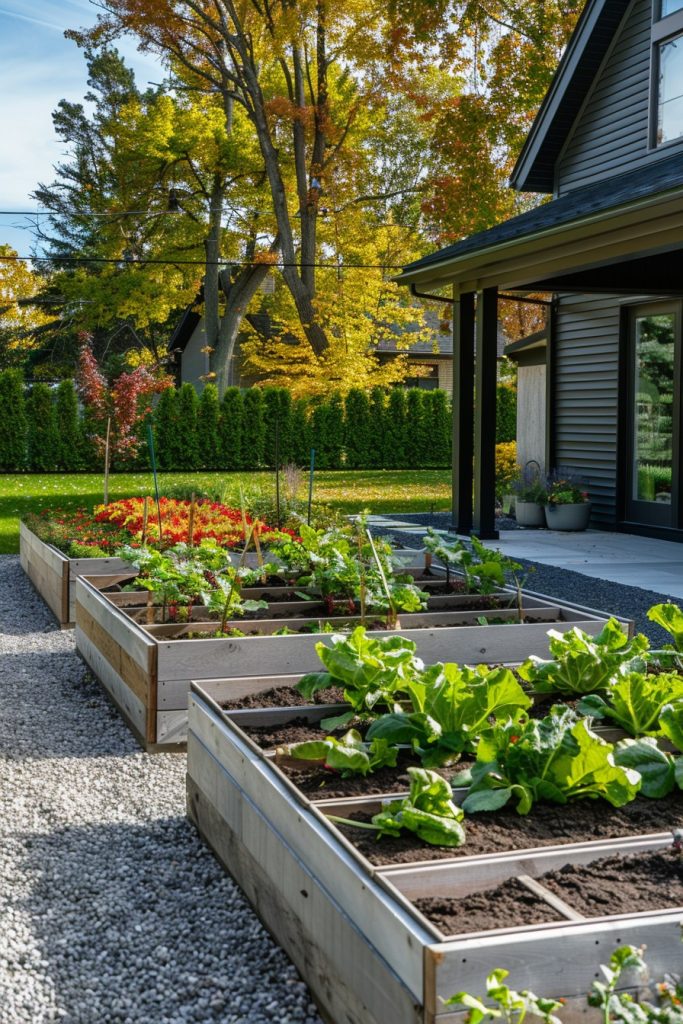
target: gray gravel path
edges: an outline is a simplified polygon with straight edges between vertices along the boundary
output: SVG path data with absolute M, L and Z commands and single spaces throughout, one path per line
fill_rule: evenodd
M 23 574 L 16 557 L 0 556 L 0 1024 L 177 1024 L 194 1021 L 239 1024 L 321 1024 L 306 987 L 185 818 L 185 755 L 149 755 L 142 753 L 75 653 L 73 631 L 60 631 Z

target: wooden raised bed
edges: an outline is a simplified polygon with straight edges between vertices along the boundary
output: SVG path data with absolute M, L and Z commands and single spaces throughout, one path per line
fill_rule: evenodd
M 188 696 L 191 680 L 304 674 L 321 667 L 314 646 L 329 634 L 316 633 L 282 636 L 251 636 L 235 638 L 168 639 L 168 635 L 188 630 L 212 633 L 218 624 L 197 622 L 185 627 L 159 625 L 146 627 L 134 621 L 89 579 L 79 577 L 76 589 L 76 640 L 79 651 L 148 749 L 175 747 L 186 741 Z M 531 654 L 548 655 L 548 622 L 491 626 L 453 624 L 435 628 L 430 614 L 420 616 L 402 616 L 400 635 L 416 641 L 418 654 L 427 662 L 450 661 L 472 664 L 488 662 L 518 662 Z M 563 631 L 576 625 L 592 635 L 600 631 L 607 615 L 528 594 L 525 603 L 545 619 L 550 609 L 561 618 L 552 626 Z M 292 624 L 292 620 L 280 621 L 272 629 Z M 391 631 L 376 631 L 373 636 L 393 635 Z M 252 621 L 259 629 L 269 621 Z M 237 621 L 234 625 L 247 629 L 248 623 Z
M 81 576 L 124 574 L 129 577 L 131 570 L 130 564 L 120 559 L 107 557 L 71 559 L 56 547 L 39 539 L 24 523 L 20 521 L 20 564 L 35 588 L 57 619 L 62 628 L 72 628 L 75 622 L 75 580 Z
M 192 685 L 189 716 L 187 788 L 188 814 L 210 847 L 241 887 L 262 921 L 284 948 L 310 986 L 326 1020 L 335 1024 L 451 1024 L 464 1018 L 442 1002 L 460 989 L 481 995 L 486 975 L 497 966 L 510 969 L 513 987 L 568 1000 L 561 1016 L 567 1023 L 586 1015 L 585 995 L 614 948 L 621 944 L 647 945 L 647 959 L 654 978 L 678 967 L 682 908 L 583 919 L 569 907 L 557 909 L 556 922 L 447 937 L 418 911 L 413 901 L 423 895 L 457 895 L 489 888 L 506 879 L 518 878 L 534 892 L 540 874 L 568 863 L 586 864 L 612 854 L 660 850 L 672 844 L 670 832 L 477 856 L 468 856 L 390 867 L 373 867 L 326 817 L 326 813 L 348 812 L 349 801 L 309 801 L 237 725 L 249 712 L 224 713 L 214 701 L 211 684 Z

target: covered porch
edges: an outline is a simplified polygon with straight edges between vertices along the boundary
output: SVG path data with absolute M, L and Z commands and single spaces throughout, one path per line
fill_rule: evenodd
M 482 538 L 495 538 L 495 491 L 496 375 L 498 303 L 500 293 L 551 292 L 556 296 L 603 294 L 650 301 L 683 297 L 683 176 L 678 156 L 562 196 L 485 232 L 466 239 L 406 267 L 398 280 L 419 297 L 452 288 L 454 348 L 453 369 L 453 526 L 459 534 L 475 533 Z M 683 540 L 683 488 L 678 485 L 680 455 L 679 416 L 675 415 L 672 430 L 674 484 L 671 491 L 671 524 L 658 530 L 661 535 Z M 555 331 L 551 316 L 548 370 L 546 466 L 555 465 L 555 390 L 554 385 Z M 623 492 L 626 476 L 628 414 L 621 400 L 613 411 L 620 463 L 617 486 Z M 623 394 L 628 374 L 621 343 L 615 393 Z M 618 499 L 620 528 L 638 530 L 642 524 L 629 521 L 622 492 Z M 675 390 L 680 391 L 681 362 L 680 321 L 676 329 Z

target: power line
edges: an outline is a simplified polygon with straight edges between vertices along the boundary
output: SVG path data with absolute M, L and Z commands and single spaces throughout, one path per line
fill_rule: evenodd
M 299 269 L 306 268 L 340 270 L 361 269 L 402 270 L 406 264 L 401 264 L 331 263 L 308 262 L 310 263 L 275 261 L 271 262 L 255 261 L 220 260 L 216 261 L 177 259 L 135 259 L 95 257 L 76 257 L 64 256 L 40 257 L 0 255 L 0 262 L 29 262 L 38 263 L 109 264 L 133 266 L 145 266 L 149 265 L 170 266 L 187 265 L 192 266 L 255 267 L 292 268 Z

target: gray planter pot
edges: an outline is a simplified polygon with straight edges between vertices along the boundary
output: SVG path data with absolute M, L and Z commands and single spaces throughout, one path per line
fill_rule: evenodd
M 590 516 L 591 502 L 584 502 L 575 504 L 552 505 L 548 504 L 545 508 L 545 515 L 548 528 L 561 531 L 578 531 L 587 529 Z
M 516 520 L 519 526 L 536 527 L 540 527 L 545 526 L 545 519 L 544 508 L 535 502 L 522 501 L 518 497 L 516 500 Z

